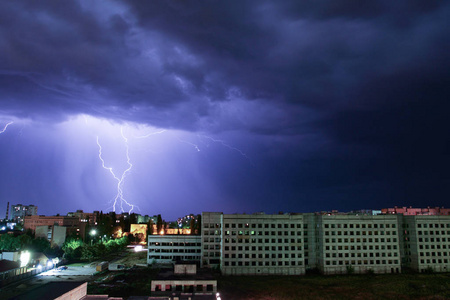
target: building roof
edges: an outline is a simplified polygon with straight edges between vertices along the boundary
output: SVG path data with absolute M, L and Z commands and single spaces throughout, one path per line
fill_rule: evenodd
M 21 300 L 44 300 L 53 299 L 57 298 L 74 289 L 80 286 L 86 282 L 50 282 L 40 286 L 25 293 L 12 298 L 12 300 L 20 299 Z
M 4 272 L 10 270 L 15 269 L 20 267 L 20 263 L 15 261 L 5 260 L 0 260 L 0 272 Z

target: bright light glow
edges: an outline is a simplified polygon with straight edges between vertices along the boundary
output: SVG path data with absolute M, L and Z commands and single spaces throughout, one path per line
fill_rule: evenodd
M 27 251 L 23 252 L 22 252 L 20 256 L 20 262 L 21 262 L 20 266 L 23 267 L 24 267 L 29 263 L 30 259 L 30 253 Z
M 164 230 L 161 230 L 160 233 L 160 235 L 164 235 Z
M 47 266 L 48 268 L 52 268 L 53 266 L 53 262 L 50 260 L 47 261 Z
M 39 265 L 36 267 L 40 270 L 43 268 L 41 267 L 43 266 Z
M 94 229 L 90 231 L 90 235 L 95 236 L 97 233 L 95 229 Z
M 1 229 L 1 230 L 5 230 L 6 228 L 4 225 Z
M 141 245 L 139 245 L 135 247 L 134 250 L 135 252 L 139 252 L 143 250 L 143 246 Z

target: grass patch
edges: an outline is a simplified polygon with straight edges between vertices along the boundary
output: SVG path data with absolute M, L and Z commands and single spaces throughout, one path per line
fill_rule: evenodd
M 331 276 L 257 276 L 223 276 L 219 278 L 219 284 L 218 288 L 224 299 L 278 299 L 282 300 L 299 299 L 411 299 L 434 298 L 450 298 L 450 274 L 397 274 L 393 275 L 353 275 Z

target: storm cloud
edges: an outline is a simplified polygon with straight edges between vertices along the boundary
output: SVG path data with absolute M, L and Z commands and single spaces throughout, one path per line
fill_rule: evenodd
M 206 208 L 229 212 L 343 210 L 401 205 L 448 205 L 450 154 L 449 122 L 450 52 L 450 4 L 444 1 L 324 1 L 309 1 L 88 1 L 5 1 L 0 4 L 0 128 L 12 119 L 17 122 L 0 135 L 0 200 L 20 203 L 29 201 L 15 182 L 24 182 L 35 194 L 44 193 L 45 197 L 35 197 L 35 204 L 52 213 L 57 211 L 49 208 L 56 198 L 64 198 L 86 210 L 101 209 L 89 203 L 100 203 L 105 194 L 87 183 L 96 171 L 87 166 L 74 178 L 71 171 L 61 169 L 58 160 L 65 160 L 69 146 L 55 149 L 55 141 L 74 139 L 58 126 L 83 115 L 120 124 L 170 130 L 173 139 L 166 164 L 159 161 L 157 170 L 164 170 L 166 181 L 150 187 L 144 185 L 159 175 L 142 171 L 140 179 L 130 177 L 124 187 L 147 213 L 183 214 L 182 208 L 174 212 L 163 206 L 146 205 L 146 199 L 165 199 L 174 203 L 191 202 L 186 208 L 199 213 Z M 18 167 L 24 160 L 34 170 L 43 170 L 71 184 L 60 184 L 50 195 L 48 186 L 35 171 L 25 175 Z M 98 163 L 96 144 L 91 141 L 81 144 L 92 150 L 81 157 L 74 153 L 79 165 Z M 28 157 L 31 143 L 40 154 L 38 160 Z M 70 185 L 75 181 L 80 184 L 75 195 Z M 176 153 L 181 144 L 186 149 Z M 29 125 L 19 127 L 21 120 Z M 170 185 L 180 188 L 167 190 Z

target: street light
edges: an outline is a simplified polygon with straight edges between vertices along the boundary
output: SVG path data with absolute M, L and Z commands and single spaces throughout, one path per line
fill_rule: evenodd
M 91 242 L 91 246 L 93 243 L 93 238 L 94 240 L 96 233 L 97 235 L 97 231 L 94 229 L 90 231 L 90 235 L 92 236 Z

